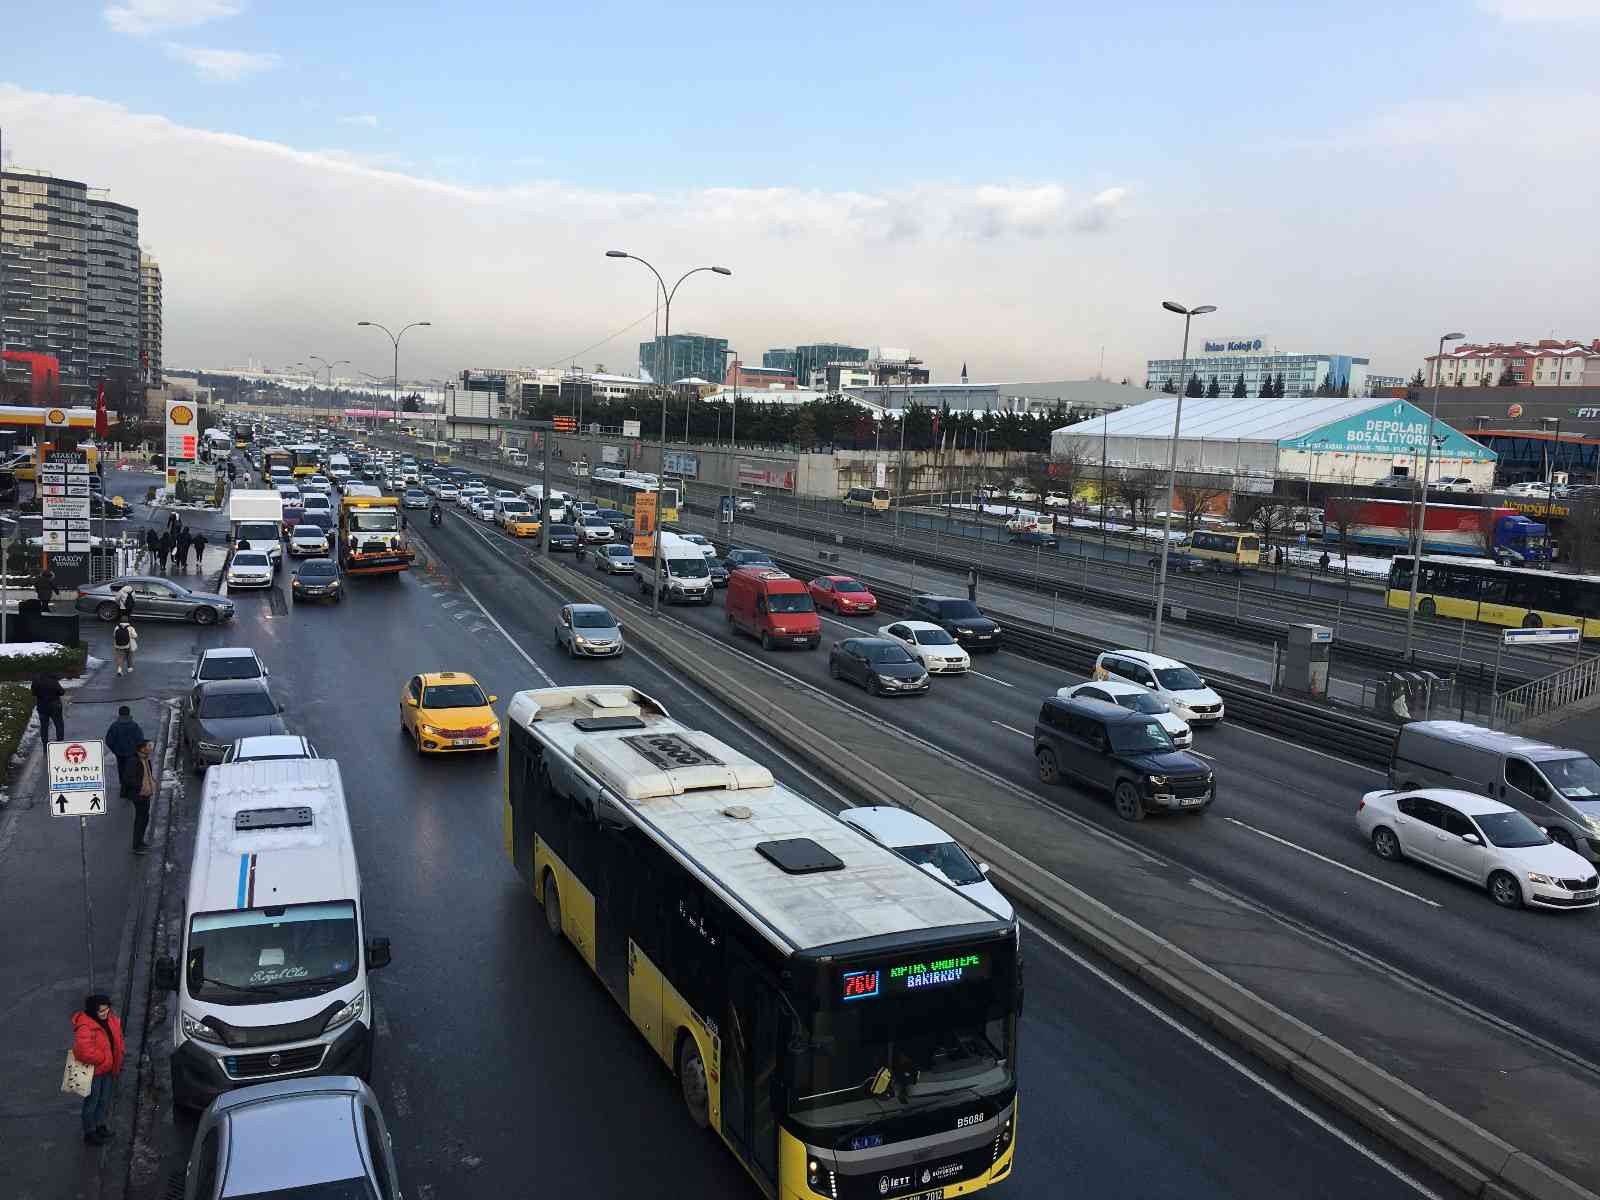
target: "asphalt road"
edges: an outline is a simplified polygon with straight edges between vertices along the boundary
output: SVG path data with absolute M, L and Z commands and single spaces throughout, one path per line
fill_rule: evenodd
M 394 939 L 394 964 L 375 979 L 378 1039 L 377 1089 L 390 1121 L 406 1193 L 427 1200 L 473 1195 L 528 1196 L 533 1177 L 542 1191 L 614 1197 L 663 1194 L 737 1196 L 753 1192 L 731 1155 L 686 1121 L 672 1081 L 574 953 L 547 938 L 541 914 L 501 851 L 499 763 L 493 758 L 419 758 L 398 730 L 398 689 L 414 670 L 470 670 L 504 704 L 516 689 L 580 680 L 629 681 L 662 697 L 677 715 L 772 765 L 783 781 L 834 804 L 823 788 L 702 697 L 634 652 L 618 661 L 572 663 L 554 651 L 550 632 L 559 598 L 530 579 L 512 547 L 452 514 L 441 531 L 423 530 L 433 563 L 393 580 L 352 580 L 343 605 L 305 609 L 265 593 L 242 596 L 233 626 L 201 632 L 202 644 L 251 644 L 267 662 L 290 723 L 343 766 L 372 931 Z M 1294 1087 L 1234 1055 L 1114 971 L 1079 961 L 1046 930 L 1033 925 L 1022 1042 L 1024 1123 L 1017 1174 L 995 1195 L 1054 1197 L 1065 1188 L 1150 1197 L 1406 1196 L 1459 1194 Z M 167 1152 L 173 1166 L 186 1154 L 190 1125 L 173 1124 Z

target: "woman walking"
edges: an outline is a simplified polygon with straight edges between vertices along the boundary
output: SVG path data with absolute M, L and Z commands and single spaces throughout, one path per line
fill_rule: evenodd
M 84 1141 L 97 1146 L 113 1139 L 109 1124 L 115 1080 L 122 1068 L 125 1050 L 122 1023 L 112 1010 L 109 996 L 96 993 L 86 997 L 82 1011 L 73 1014 L 72 1022 L 74 1031 L 73 1055 L 81 1062 L 94 1068 L 94 1077 L 90 1092 L 83 1100 L 81 1113 Z
M 132 674 L 134 665 L 134 658 L 138 645 L 138 634 L 134 626 L 130 623 L 126 614 L 122 612 L 113 628 L 112 635 L 113 654 L 117 675 Z

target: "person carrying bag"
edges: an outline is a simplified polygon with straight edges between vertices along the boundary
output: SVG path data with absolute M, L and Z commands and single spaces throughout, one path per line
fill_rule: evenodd
M 112 1140 L 109 1123 L 115 1079 L 122 1069 L 125 1047 L 121 1021 L 112 1010 L 109 997 L 99 993 L 86 996 L 83 1010 L 73 1014 L 74 1041 L 62 1088 L 84 1096 L 81 1113 L 84 1141 L 95 1146 Z M 88 1092 L 79 1091 L 82 1071 L 76 1071 L 71 1060 L 91 1071 Z M 68 1090 L 68 1080 L 74 1083 Z

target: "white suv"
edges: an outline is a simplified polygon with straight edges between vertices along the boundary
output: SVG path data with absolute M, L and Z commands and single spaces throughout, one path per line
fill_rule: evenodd
M 1173 714 L 1191 726 L 1215 724 L 1224 719 L 1223 701 L 1196 672 L 1181 662 L 1144 651 L 1120 650 L 1099 654 L 1092 674 L 1095 681 L 1118 679 L 1135 684 L 1166 702 Z
M 1190 748 L 1193 742 L 1193 732 L 1189 725 L 1171 711 L 1171 707 L 1166 701 L 1143 686 L 1118 679 L 1109 678 L 1057 689 L 1058 697 L 1094 700 L 1115 704 L 1139 713 L 1153 716 L 1180 749 Z

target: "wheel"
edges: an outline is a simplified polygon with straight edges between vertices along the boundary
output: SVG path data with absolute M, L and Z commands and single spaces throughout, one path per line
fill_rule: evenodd
M 1522 625 L 1523 628 L 1539 628 L 1543 626 L 1542 618 L 1536 613 L 1529 613 L 1523 618 Z
M 1497 905 L 1505 908 L 1514 909 L 1522 907 L 1523 901 L 1520 885 L 1514 875 L 1505 871 L 1495 871 L 1488 880 L 1488 889 L 1492 898 Z
M 764 630 L 760 636 L 760 643 L 763 650 L 771 650 L 772 646 L 770 635 Z
M 1575 850 L 1574 840 L 1566 830 L 1557 826 L 1550 826 L 1548 830 L 1548 835 L 1554 843 L 1568 850 Z
M 1424 617 L 1431 618 L 1436 617 L 1436 603 L 1432 597 L 1424 597 L 1418 604 L 1418 614 Z
M 709 1121 L 709 1089 L 705 1068 L 696 1044 L 691 1036 L 685 1035 L 680 1040 L 677 1057 L 677 1072 L 680 1082 L 680 1089 L 691 1120 L 697 1128 L 707 1128 Z
M 194 611 L 193 618 L 196 624 L 203 626 L 209 626 L 215 624 L 218 618 L 217 610 L 209 607 L 201 606 Z
M 1143 820 L 1146 814 L 1142 799 L 1132 782 L 1123 779 L 1116 786 L 1114 797 L 1115 808 L 1118 816 L 1127 821 L 1134 822 Z
M 867 681 L 866 685 L 866 689 L 869 695 L 873 696 L 877 696 L 881 695 L 881 685 L 875 676 L 870 676 Z
M 1053 751 L 1047 748 L 1041 748 L 1036 757 L 1039 781 L 1046 785 L 1053 785 L 1060 781 L 1059 765 Z
M 574 660 L 578 657 L 578 653 L 575 641 L 568 641 L 566 644 L 566 650 L 569 657 Z
M 1392 830 L 1386 827 L 1381 826 L 1374 829 L 1371 839 L 1374 851 L 1380 858 L 1389 861 L 1398 861 L 1404 856 L 1397 837 Z
M 563 922 L 558 889 L 552 872 L 547 869 L 544 876 L 543 901 L 548 932 L 554 937 L 559 938 L 563 937 Z
M 96 615 L 101 621 L 109 623 L 116 621 L 118 613 L 118 608 L 115 602 L 106 601 L 97 606 Z

